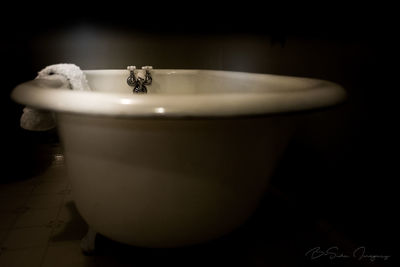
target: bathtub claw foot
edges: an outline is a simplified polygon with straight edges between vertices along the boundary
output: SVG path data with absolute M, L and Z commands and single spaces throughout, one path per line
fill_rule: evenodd
M 82 239 L 80 245 L 82 252 L 86 255 L 90 255 L 94 253 L 95 249 L 95 241 L 97 233 L 91 228 L 89 228 L 87 233 Z

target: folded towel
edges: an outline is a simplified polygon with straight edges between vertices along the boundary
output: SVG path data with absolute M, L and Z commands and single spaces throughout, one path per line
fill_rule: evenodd
M 57 64 L 48 66 L 39 72 L 36 79 L 58 80 L 62 82 L 62 86 L 56 88 L 68 88 L 72 90 L 91 90 L 89 86 L 85 75 L 79 67 L 73 64 Z M 43 131 L 53 129 L 56 125 L 54 113 L 47 111 L 34 109 L 26 106 L 23 110 L 23 113 L 20 120 L 20 126 L 25 129 L 35 131 Z

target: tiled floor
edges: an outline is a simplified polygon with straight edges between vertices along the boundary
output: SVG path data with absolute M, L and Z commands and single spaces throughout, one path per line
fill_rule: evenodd
M 85 261 L 92 260 L 81 253 L 79 247 L 79 241 L 87 230 L 87 225 L 78 214 L 72 201 L 70 185 L 67 179 L 63 156 L 59 146 L 52 146 L 53 158 L 52 164 L 43 172 L 36 176 L 25 180 L 0 184 L 0 267 L 51 266 L 87 266 Z
M 316 228 L 315 223 L 302 214 L 294 210 L 280 197 L 272 191 L 267 194 L 258 211 L 245 225 L 233 233 L 217 240 L 208 243 L 190 247 L 170 249 L 150 249 L 134 247 L 117 243 L 98 234 L 96 242 L 96 254 L 87 257 L 80 250 L 80 241 L 87 231 L 87 226 L 77 211 L 71 196 L 71 189 L 67 177 L 60 146 L 54 145 L 52 149 L 52 164 L 43 172 L 31 178 L 0 185 L 0 267 L 60 267 L 69 266 L 73 267 L 110 266 L 300 266 L 325 266 L 333 261 L 311 260 L 304 255 L 309 249 L 317 246 L 332 245 L 331 240 L 327 240 Z M 361 263 L 349 260 L 341 262 L 340 266 L 361 266 Z

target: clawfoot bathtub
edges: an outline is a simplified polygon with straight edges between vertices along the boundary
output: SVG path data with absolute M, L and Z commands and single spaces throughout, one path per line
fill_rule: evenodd
M 134 95 L 126 82 L 128 74 L 126 70 L 86 70 L 85 74 L 93 91 L 54 90 L 48 83 L 41 84 L 40 80 L 30 81 L 17 86 L 12 93 L 12 98 L 18 103 L 55 112 L 75 202 L 80 213 L 93 230 L 117 241 L 137 246 L 154 247 L 170 247 L 194 244 L 216 238 L 231 231 L 243 223 L 254 211 L 268 184 L 268 180 L 292 133 L 293 125 L 292 113 L 335 105 L 345 100 L 346 94 L 342 87 L 331 82 L 313 79 L 271 75 L 221 71 L 193 70 L 153 70 L 153 84 L 148 87 L 148 95 Z

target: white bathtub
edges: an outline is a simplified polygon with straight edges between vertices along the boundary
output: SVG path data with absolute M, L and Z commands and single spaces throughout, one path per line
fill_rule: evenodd
M 129 73 L 125 70 L 87 70 L 86 74 L 93 92 L 54 90 L 59 84 L 35 80 L 17 86 L 12 93 L 12 98 L 19 103 L 33 107 L 55 111 L 71 183 L 74 200 L 81 215 L 94 230 L 114 240 L 133 245 L 149 247 L 169 247 L 193 244 L 216 238 L 231 231 L 242 224 L 254 211 L 268 184 L 269 178 L 291 135 L 293 127 L 292 114 L 296 112 L 331 106 L 342 102 L 347 95 L 340 85 L 321 80 L 249 73 L 197 70 L 153 70 L 153 84 L 148 87 L 148 95 L 134 95 L 126 82 Z

